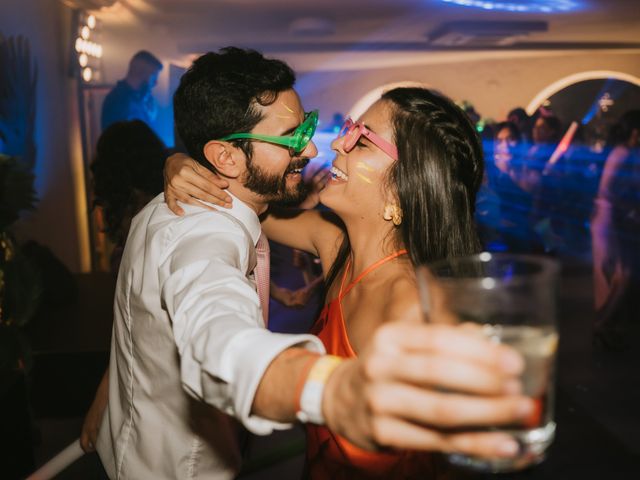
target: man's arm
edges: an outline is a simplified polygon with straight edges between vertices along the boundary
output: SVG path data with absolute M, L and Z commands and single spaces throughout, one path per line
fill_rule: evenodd
M 274 334 L 265 329 L 257 293 L 254 286 L 246 277 L 249 259 L 250 241 L 240 227 L 231 220 L 213 212 L 203 212 L 185 217 L 174 223 L 160 267 L 160 280 L 162 301 L 171 319 L 174 339 L 180 355 L 181 377 L 185 390 L 194 396 L 237 418 L 254 433 L 265 434 L 281 426 L 277 423 L 290 418 L 269 412 L 251 412 L 256 389 L 265 371 L 283 351 L 295 347 L 322 353 L 324 348 L 318 338 L 308 335 L 292 335 Z

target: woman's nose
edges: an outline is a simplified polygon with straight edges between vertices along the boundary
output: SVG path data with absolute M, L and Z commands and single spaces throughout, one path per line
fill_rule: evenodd
M 337 137 L 332 141 L 331 145 L 331 149 L 341 154 L 346 154 L 346 153 L 343 147 L 344 145 L 344 137 Z

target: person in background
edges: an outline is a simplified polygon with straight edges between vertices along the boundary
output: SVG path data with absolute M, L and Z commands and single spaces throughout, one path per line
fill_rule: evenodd
M 158 107 L 152 91 L 156 84 L 159 74 L 163 67 L 161 61 L 150 52 L 142 50 L 138 52 L 131 58 L 126 77 L 118 82 L 105 98 L 102 106 L 101 121 L 101 127 L 103 131 L 112 124 L 119 121 L 140 120 L 153 128 L 157 115 Z
M 533 204 L 533 197 L 531 193 L 532 173 L 524 161 L 526 145 L 522 140 L 522 135 L 516 124 L 508 121 L 496 125 L 493 146 L 493 165 L 487 169 L 490 175 L 489 182 L 492 189 L 498 195 L 500 206 L 500 217 L 498 229 L 509 251 L 523 253 L 530 253 L 532 249 L 533 230 L 530 223 Z
M 324 293 L 322 271 L 318 258 L 306 252 L 270 240 L 271 262 L 271 286 L 270 290 L 271 300 L 269 310 L 269 329 L 274 332 L 291 333 L 305 333 L 309 331 L 322 305 Z M 329 176 L 329 165 L 323 162 L 311 161 L 302 171 L 303 181 L 307 186 L 306 198 L 299 204 L 288 206 L 303 209 L 319 209 L 323 208 L 319 203 L 319 193 L 324 187 Z
M 114 246 L 111 256 L 111 272 L 117 274 L 122 254 L 132 219 L 145 205 L 163 189 L 163 167 L 167 152 L 163 143 L 146 124 L 139 120 L 124 122 L 117 122 L 106 129 L 98 139 L 95 158 L 91 166 L 93 181 L 94 205 L 101 208 L 105 224 L 105 232 Z M 94 450 L 99 427 L 107 401 L 108 369 L 100 383 L 93 401 L 85 417 L 80 436 L 82 448 L 87 452 Z
M 531 123 L 532 125 L 531 119 L 523 107 L 516 107 L 509 112 L 507 116 L 507 121 L 515 125 L 518 129 L 520 136 L 518 140 L 525 143 L 531 143 Z
M 97 143 L 95 159 L 91 166 L 93 181 L 94 204 L 101 207 L 105 222 L 105 232 L 114 245 L 111 261 L 111 272 L 117 273 L 123 248 L 127 237 L 132 218 L 154 197 L 163 190 L 163 167 L 168 151 L 163 143 L 155 134 L 150 127 L 140 120 L 114 123 L 103 132 Z
M 527 152 L 522 167 L 521 179 L 519 185 L 526 191 L 535 196 L 537 195 L 542 179 L 542 173 L 548 161 L 561 138 L 563 134 L 561 120 L 546 109 L 540 109 L 533 124 L 532 133 L 532 143 Z
M 633 110 L 625 113 L 611 130 L 609 141 L 610 150 L 606 159 L 595 202 L 591 227 L 596 317 L 595 331 L 596 339 L 607 348 L 620 349 L 628 345 L 630 332 L 638 332 L 638 313 L 640 306 L 640 110 Z

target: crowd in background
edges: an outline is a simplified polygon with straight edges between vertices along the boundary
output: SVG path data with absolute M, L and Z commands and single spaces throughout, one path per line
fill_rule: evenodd
M 512 110 L 505 121 L 484 125 L 477 123 L 485 144 L 486 177 L 478 199 L 476 216 L 486 250 L 525 253 L 543 253 L 593 264 L 595 309 L 597 313 L 596 338 L 610 348 L 623 347 L 625 333 L 637 312 L 640 270 L 640 133 L 640 109 L 625 112 L 610 129 L 605 139 L 596 138 L 595 132 L 575 122 L 566 126 L 550 109 L 542 107 L 530 117 L 521 107 Z

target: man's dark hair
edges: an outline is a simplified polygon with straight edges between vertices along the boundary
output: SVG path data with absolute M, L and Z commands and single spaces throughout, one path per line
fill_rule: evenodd
M 501 131 L 505 129 L 509 130 L 510 136 L 520 143 L 521 139 L 521 132 L 517 124 L 511 121 L 504 121 L 495 125 L 494 130 L 494 137 L 496 137 Z
M 136 53 L 131 59 L 130 63 L 137 61 L 143 61 L 149 64 L 154 66 L 160 70 L 163 68 L 163 64 L 158 58 L 148 51 L 142 50 Z
M 203 149 L 207 142 L 233 133 L 250 132 L 263 117 L 256 107 L 257 104 L 264 106 L 272 104 L 279 93 L 292 88 L 295 82 L 295 75 L 291 68 L 282 61 L 266 58 L 257 51 L 228 47 L 216 52 L 209 52 L 196 59 L 189 69 L 182 77 L 173 99 L 175 125 L 181 139 L 190 156 L 210 170 L 214 167 L 204 158 Z M 250 160 L 252 151 L 250 141 L 234 139 L 233 143 L 242 149 Z

